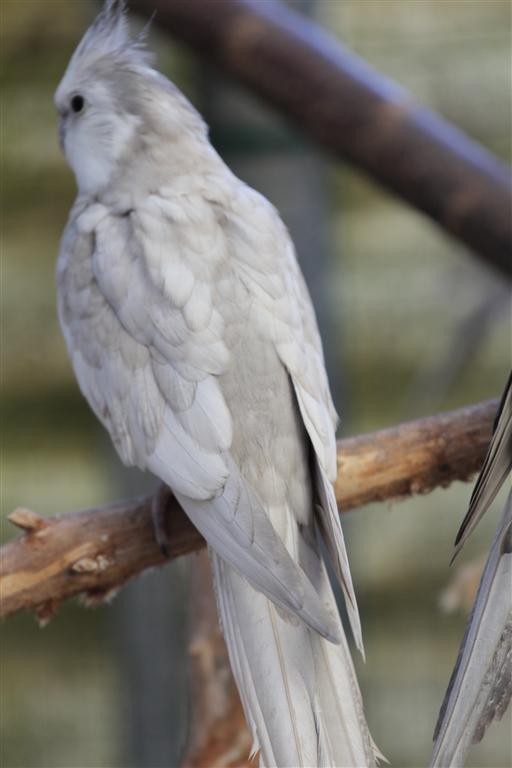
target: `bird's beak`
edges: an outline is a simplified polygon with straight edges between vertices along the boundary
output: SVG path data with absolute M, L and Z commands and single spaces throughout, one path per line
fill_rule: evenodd
M 59 143 L 62 151 L 65 152 L 64 142 L 65 144 L 66 124 L 66 116 L 61 116 L 59 120 Z

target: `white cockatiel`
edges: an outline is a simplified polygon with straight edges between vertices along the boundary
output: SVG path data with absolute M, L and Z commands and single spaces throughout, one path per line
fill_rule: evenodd
M 357 681 L 318 541 L 322 535 L 343 589 L 356 645 L 362 650 L 359 618 L 331 481 L 336 475 L 335 412 L 331 400 L 314 312 L 287 232 L 273 206 L 230 172 L 209 143 L 205 123 L 183 95 L 153 67 L 141 39 L 130 40 L 123 3 L 110 0 L 78 46 L 55 96 L 63 149 L 77 179 L 79 193 L 64 234 L 57 269 L 59 316 L 79 385 L 126 464 L 148 469 L 169 486 L 209 545 L 220 616 L 233 670 L 262 766 L 374 766 L 378 755 L 367 728 Z

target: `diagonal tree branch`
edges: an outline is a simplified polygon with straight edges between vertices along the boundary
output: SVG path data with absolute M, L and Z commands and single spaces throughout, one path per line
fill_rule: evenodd
M 319 26 L 276 0 L 222 0 L 130 0 L 130 6 L 148 16 L 156 10 L 155 23 L 187 43 L 277 109 L 321 146 L 369 174 L 372 178 L 438 223 L 444 230 L 468 246 L 491 266 L 510 278 L 512 271 L 510 252 L 512 240 L 512 186 L 509 168 L 454 126 L 419 104 L 398 84 L 378 73 Z
M 23 535 L 3 546 L 0 551 L 0 616 L 5 617 L 23 609 L 36 609 L 42 623 L 51 617 L 63 599 L 82 594 L 89 603 L 104 600 L 128 580 L 147 568 L 164 564 L 166 559 L 154 540 L 150 511 L 151 496 L 116 503 L 108 507 L 46 518 L 21 508 L 11 514 L 10 521 L 25 531 Z M 335 487 L 338 506 L 345 511 L 376 501 L 393 500 L 447 486 L 454 480 L 468 480 L 481 465 L 490 438 L 498 401 L 490 401 L 452 412 L 422 419 L 370 434 L 342 440 L 338 443 L 338 476 Z M 202 548 L 206 544 L 176 502 L 171 500 L 168 519 L 171 558 Z

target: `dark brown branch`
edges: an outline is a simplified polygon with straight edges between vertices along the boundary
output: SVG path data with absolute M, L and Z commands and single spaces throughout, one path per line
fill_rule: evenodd
M 439 116 L 420 106 L 400 87 L 371 68 L 318 26 L 279 2 L 251 0 L 131 0 L 130 5 L 148 15 L 156 9 L 156 23 L 191 45 L 280 111 L 322 146 L 366 172 L 381 184 L 430 217 L 493 266 L 509 277 L 512 273 L 512 191 L 510 171 L 486 150 Z
M 7 616 L 23 609 L 36 609 L 43 621 L 49 619 L 62 599 L 83 593 L 88 601 L 98 601 L 146 568 L 163 564 L 165 560 L 154 540 L 150 512 L 150 497 L 116 503 L 110 507 L 45 518 L 27 510 L 18 509 L 9 517 L 13 523 L 24 530 L 24 535 L 1 548 L 0 615 Z M 395 428 L 340 441 L 338 445 L 338 479 L 336 483 L 336 495 L 339 507 L 344 510 L 353 509 L 373 501 L 391 500 L 419 493 L 426 493 L 439 486 L 446 486 L 454 480 L 467 480 L 481 466 L 490 437 L 497 401 L 492 401 L 448 413 L 407 423 Z M 175 557 L 201 548 L 205 543 L 174 500 L 169 515 L 170 556 Z

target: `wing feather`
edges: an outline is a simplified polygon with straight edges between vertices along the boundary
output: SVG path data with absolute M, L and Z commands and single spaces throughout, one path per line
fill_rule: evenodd
M 335 432 L 337 417 L 330 393 L 320 337 L 312 304 L 288 234 L 274 209 L 254 191 L 243 199 L 251 205 L 252 216 L 245 210 L 239 211 L 239 224 L 236 217 L 227 223 L 234 244 L 233 251 L 237 260 L 241 258 L 245 279 L 250 276 L 249 289 L 254 298 L 255 305 L 253 313 L 262 330 L 273 344 L 281 362 L 289 374 L 302 420 L 314 450 L 315 478 L 315 488 L 318 504 L 319 523 L 344 593 L 347 608 L 356 645 L 363 652 L 360 622 L 339 515 L 331 483 L 336 477 L 337 469 Z M 260 225 L 253 230 L 244 224 L 251 220 Z M 266 253 L 274 254 L 274 258 L 265 258 Z
M 92 232 L 87 232 L 83 219 L 77 242 L 89 237 L 91 272 L 87 290 L 108 317 L 109 334 L 99 339 L 94 318 L 84 324 L 84 316 L 92 302 L 83 299 L 84 310 L 76 322 L 69 324 L 71 352 L 81 348 L 94 351 L 93 365 L 79 364 L 77 371 L 89 399 L 93 399 L 124 460 L 148 468 L 172 487 L 185 510 L 216 552 L 285 612 L 293 613 L 325 637 L 335 642 L 340 638 L 335 620 L 319 601 L 318 595 L 300 567 L 295 563 L 271 523 L 262 503 L 243 477 L 229 453 L 233 434 L 232 418 L 223 395 L 220 378 L 230 362 L 230 351 L 226 348 L 223 317 L 213 304 L 214 294 L 207 282 L 216 258 L 221 252 L 222 233 L 213 237 L 216 247 L 207 265 L 191 261 L 185 266 L 178 265 L 178 254 L 204 254 L 204 243 L 194 241 L 197 234 L 197 201 L 192 201 L 193 226 L 186 227 L 182 211 L 179 225 L 162 215 L 163 205 L 155 214 L 148 202 L 142 212 L 135 211 L 128 216 L 110 215 L 91 218 Z M 277 274 L 266 297 L 283 296 L 283 287 Z M 175 244 L 177 250 L 168 255 L 162 243 Z M 97 398 L 97 392 L 108 392 L 106 403 Z M 123 277 L 121 291 L 117 279 L 121 273 Z M 327 439 L 329 430 L 323 429 L 322 438 Z M 137 244 L 143 231 L 144 243 Z M 308 408 L 314 410 L 314 404 L 308 400 Z M 224 242 L 224 260 L 228 249 Z
M 511 371 L 501 400 L 495 422 L 493 434 L 481 471 L 471 497 L 468 511 L 461 525 L 455 541 L 456 549 L 454 558 L 463 546 L 465 542 L 495 498 L 505 479 L 512 469 L 512 373 Z
M 335 619 L 320 602 L 317 593 L 303 571 L 293 560 L 271 523 L 263 506 L 254 492 L 241 476 L 234 462 L 230 461 L 228 478 L 223 493 L 208 502 L 207 510 L 201 501 L 177 494 L 177 498 L 196 527 L 201 531 L 212 548 L 241 575 L 245 577 L 254 587 L 287 612 L 297 615 L 309 626 L 331 641 L 337 643 L 340 639 Z

